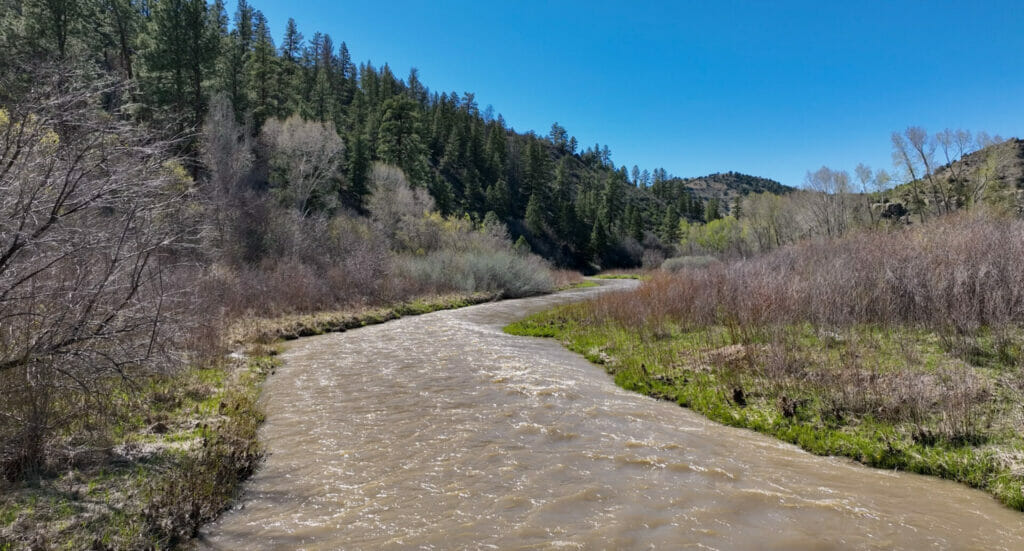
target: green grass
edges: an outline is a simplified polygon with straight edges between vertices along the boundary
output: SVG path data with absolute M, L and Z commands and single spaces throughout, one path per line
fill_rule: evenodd
M 591 288 L 600 286 L 599 284 L 593 281 L 582 281 L 562 286 L 557 289 L 557 291 L 569 290 L 574 289 Z
M 1003 383 L 1000 374 L 1021 369 L 1019 365 L 991 360 L 1001 357 L 983 344 L 985 362 L 969 364 L 951 351 L 935 333 L 908 329 L 893 330 L 867 326 L 852 328 L 838 340 L 807 325 L 786 328 L 783 336 L 790 352 L 790 362 L 804 366 L 799 377 L 771 376 L 767 353 L 749 352 L 768 348 L 769 334 L 736 336 L 725 327 L 688 328 L 670 325 L 653 330 L 633 330 L 611 321 L 594 319 L 584 303 L 554 308 L 505 327 L 509 334 L 559 339 L 565 346 L 604 367 L 620 387 L 680 404 L 725 425 L 751 429 L 797 445 L 814 454 L 848 457 L 870 466 L 938 476 L 987 491 L 1012 509 L 1024 510 L 1020 458 L 1024 456 L 1024 443 L 1019 432 L 1020 394 Z M 922 438 L 922 434 L 940 434 L 941 419 L 935 414 L 916 420 L 877 418 L 873 413 L 834 415 L 826 386 L 805 382 L 852 363 L 881 377 L 911 373 L 938 377 L 952 369 L 966 369 L 992 384 L 993 391 L 979 407 L 979 421 L 971 427 L 974 442 L 940 437 Z M 728 351 L 743 343 L 744 356 L 738 360 L 716 359 L 714 351 Z M 782 399 L 797 403 L 790 415 L 783 411 Z M 733 389 L 744 391 L 739 404 Z
M 120 446 L 151 447 L 132 461 L 107 461 L 27 482 L 0 497 L 0 541 L 9 540 L 12 546 L 30 544 L 34 538 L 43 537 L 47 547 L 72 549 L 100 547 L 115 549 L 170 548 L 190 538 L 202 523 L 210 520 L 228 506 L 242 480 L 257 466 L 262 454 L 256 433 L 263 417 L 257 403 L 261 382 L 280 363 L 275 357 L 263 353 L 240 364 L 190 369 L 176 376 L 150 380 L 144 388 L 143 402 L 148 405 L 146 415 L 150 421 L 157 419 L 171 428 L 164 434 L 151 434 L 142 413 L 128 416 L 113 431 Z
M 329 311 L 283 316 L 272 318 L 249 318 L 240 320 L 229 329 L 229 340 L 241 344 L 254 342 L 271 343 L 282 340 L 288 340 L 334 332 L 339 332 L 388 321 L 411 315 L 418 315 L 436 311 L 463 307 L 495 300 L 499 297 L 492 293 L 472 293 L 424 297 L 386 307 L 355 310 Z
M 598 274 L 590 277 L 601 279 L 629 279 L 642 280 L 649 277 L 641 274 Z

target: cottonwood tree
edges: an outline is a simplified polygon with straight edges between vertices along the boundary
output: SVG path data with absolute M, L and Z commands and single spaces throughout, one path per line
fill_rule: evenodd
M 979 165 L 975 167 L 970 176 L 968 187 L 969 200 L 972 205 L 983 201 L 1006 214 L 1020 214 L 1021 209 L 1014 185 L 1006 176 L 1005 167 L 1011 165 L 1014 152 L 1009 148 L 996 146 L 988 148 L 982 157 Z M 1000 138 L 997 144 L 1003 141 Z
M 968 196 L 967 188 L 968 184 L 967 167 L 958 162 L 973 149 L 974 141 L 970 132 L 960 129 L 955 130 L 945 129 L 934 136 L 934 140 L 945 164 L 948 194 L 956 203 L 956 207 L 965 207 Z
M 930 209 L 940 214 L 949 213 L 964 205 L 968 195 L 963 167 L 956 164 L 973 147 L 970 133 L 962 130 L 952 131 L 948 129 L 933 136 L 928 134 L 922 127 L 908 127 L 902 134 L 893 132 L 892 137 L 894 165 L 904 171 L 906 181 L 912 193 L 912 210 L 917 210 L 923 222 L 926 209 Z M 937 157 L 938 150 L 942 153 L 945 162 L 946 178 L 940 178 L 938 174 Z
M 982 152 L 981 163 L 966 175 L 967 181 L 966 191 L 968 205 L 973 205 L 985 201 L 994 205 L 998 208 L 1011 207 L 1013 199 L 1005 192 L 1009 191 L 1010 184 L 1005 179 L 1000 169 L 1012 162 L 1011 157 L 1012 153 L 1009 148 L 996 147 L 1005 140 L 998 135 L 992 136 L 985 132 L 978 132 L 975 136 L 974 147 Z
M 201 159 L 208 172 L 203 188 L 209 219 L 208 229 L 216 250 L 222 250 L 228 246 L 228 231 L 239 212 L 246 181 L 250 174 L 254 160 L 253 149 L 248 128 L 236 122 L 234 111 L 227 94 L 222 92 L 212 99 L 203 127 L 200 146 Z
M 278 197 L 283 203 L 293 207 L 304 215 L 310 215 L 315 205 L 327 210 L 334 206 L 344 160 L 345 146 L 330 122 L 305 121 L 296 114 L 285 120 L 271 119 L 264 124 L 261 139 L 271 166 L 271 182 Z
M 76 87 L 67 73 L 37 74 L 35 92 L 0 112 L 0 469 L 9 479 L 39 470 L 53 446 L 49 438 L 73 425 L 96 424 L 90 415 L 99 410 L 109 394 L 103 390 L 111 380 L 125 380 L 173 365 L 180 335 L 179 321 L 188 301 L 182 287 L 187 255 L 182 247 L 191 232 L 185 213 L 191 191 L 188 175 L 168 155 L 170 144 L 146 138 L 130 125 L 97 108 L 100 98 L 116 90 Z
M 743 220 L 747 223 L 760 251 L 767 251 L 781 246 L 784 238 L 782 228 L 784 223 L 782 219 L 783 213 L 783 197 L 768 193 L 760 193 L 746 196 L 744 204 Z
M 870 167 L 860 162 L 855 169 L 854 173 L 860 188 L 859 191 L 861 200 L 860 205 L 867 214 L 869 223 L 874 226 L 881 221 L 881 217 L 876 217 L 871 207 L 870 200 L 872 194 L 884 191 L 888 186 L 891 180 L 889 173 L 883 169 L 875 171 Z
M 423 252 L 437 247 L 439 243 L 437 235 L 425 230 L 424 221 L 427 215 L 435 210 L 435 204 L 430 194 L 424 189 L 411 186 L 401 168 L 378 162 L 373 165 L 370 175 L 372 192 L 367 201 L 371 218 L 380 232 L 396 250 L 410 252 Z
M 910 210 L 918 215 L 923 223 L 925 219 L 927 204 L 923 183 L 926 168 L 922 166 L 915 150 L 914 142 L 920 144 L 924 137 L 923 130 L 917 127 L 910 127 L 902 134 L 894 131 L 891 135 L 891 141 L 893 148 L 892 156 L 894 166 L 903 173 L 903 179 L 910 191 Z
M 850 220 L 849 175 L 844 171 L 836 171 L 823 166 L 816 171 L 807 173 L 804 184 L 807 189 L 814 192 L 811 196 L 810 210 L 816 226 L 816 233 L 830 237 L 838 237 L 845 233 L 849 225 Z

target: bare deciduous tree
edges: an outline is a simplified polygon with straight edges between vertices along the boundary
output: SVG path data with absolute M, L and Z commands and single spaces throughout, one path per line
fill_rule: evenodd
M 112 379 L 131 379 L 135 374 L 168 365 L 176 348 L 175 317 L 186 300 L 176 290 L 176 273 L 182 262 L 179 248 L 188 226 L 181 216 L 191 184 L 184 170 L 170 159 L 167 143 L 143 138 L 132 126 L 97 108 L 100 96 L 113 91 L 74 86 L 67 73 L 39 75 L 37 93 L 1 111 L 0 120 L 0 470 L 10 477 L 37 470 L 46 458 L 49 437 L 82 420 L 106 397 L 101 389 Z
M 227 245 L 227 231 L 233 219 L 239 213 L 239 204 L 246 179 L 250 174 L 253 163 L 252 145 L 247 129 L 236 122 L 233 108 L 226 94 L 219 94 L 211 101 L 203 129 L 201 144 L 202 160 L 209 173 L 204 187 L 216 249 L 221 250 Z
M 957 201 L 955 207 L 961 207 L 966 206 L 967 194 L 967 167 L 959 161 L 973 149 L 974 142 L 970 132 L 962 129 L 953 130 L 945 129 L 935 135 L 934 139 L 946 164 L 944 169 L 948 172 L 946 186 L 951 200 Z
M 328 193 L 330 185 L 338 181 L 343 164 L 345 148 L 332 123 L 305 121 L 296 114 L 285 120 L 271 119 L 265 123 L 262 132 L 262 140 L 267 148 L 272 170 L 272 180 L 276 185 L 276 192 L 283 202 L 292 206 L 305 216 L 311 212 L 311 201 L 315 198 L 321 201 L 325 207 L 332 207 L 337 195 Z
M 919 164 L 912 141 L 899 132 L 893 132 L 891 138 L 893 149 L 893 164 L 904 172 L 904 180 L 911 192 L 911 211 L 918 214 L 922 222 L 925 220 L 925 212 L 927 204 L 922 187 L 922 179 L 925 170 Z M 920 138 L 919 128 L 915 129 L 908 128 L 906 133 L 918 139 Z
M 805 187 L 815 193 L 812 198 L 811 209 L 818 228 L 817 234 L 832 237 L 842 236 L 846 231 L 850 222 L 849 175 L 844 171 L 835 171 L 823 166 L 816 171 L 808 173 L 805 179 Z

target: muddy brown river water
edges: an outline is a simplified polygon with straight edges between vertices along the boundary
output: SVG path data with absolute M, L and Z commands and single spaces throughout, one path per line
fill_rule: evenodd
M 986 494 L 940 479 L 865 468 L 843 459 L 818 457 L 754 432 L 717 425 L 684 408 L 619 389 L 602 370 L 550 340 L 508 336 L 501 331 L 505 324 L 545 308 L 633 283 L 612 280 L 599 289 L 582 289 L 551 296 L 501 302 L 407 318 L 356 330 L 294 341 L 284 354 L 285 364 L 265 383 L 263 398 L 268 416 L 262 434 L 269 453 L 266 463 L 250 480 L 238 505 L 203 532 L 200 545 L 209 549 L 838 549 L 1024 549 L 1024 514 L 1004 508 Z

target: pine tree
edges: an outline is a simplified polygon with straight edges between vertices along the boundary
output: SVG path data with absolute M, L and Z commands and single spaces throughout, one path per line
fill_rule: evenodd
M 602 222 L 599 220 L 593 224 L 588 248 L 591 258 L 600 262 L 608 246 L 608 233 Z
M 277 104 L 277 115 L 282 118 L 299 111 L 301 98 L 301 68 L 300 63 L 303 47 L 304 36 L 299 31 L 293 18 L 289 18 L 280 49 L 280 58 L 277 89 L 278 93 Z
M 302 50 L 304 37 L 298 29 L 294 18 L 289 18 L 287 22 L 285 32 L 280 49 L 280 54 L 285 61 L 292 62 L 297 62 Z
M 463 156 L 466 141 L 461 124 L 456 124 L 452 129 L 446 141 L 443 154 L 440 160 L 440 164 L 439 168 L 449 176 L 458 175 L 464 167 Z
M 669 206 L 666 210 L 663 217 L 660 232 L 662 240 L 669 243 L 675 243 L 679 238 L 679 227 L 680 217 L 674 206 Z
M 426 107 L 428 102 L 428 90 L 422 83 L 419 78 L 418 68 L 412 67 L 410 70 L 409 76 L 407 79 L 407 92 L 409 96 L 423 107 Z
M 105 30 L 100 34 L 110 37 L 110 47 L 117 52 L 117 61 L 116 66 L 127 80 L 131 80 L 135 77 L 134 64 L 134 54 L 140 47 L 140 40 L 145 24 L 139 5 L 131 0 L 108 0 L 105 4 Z M 224 13 L 223 0 L 216 0 L 211 10 L 219 16 Z M 226 18 L 224 22 L 226 28 Z
M 455 201 L 451 185 L 446 179 L 436 176 L 432 178 L 428 187 L 432 197 L 434 198 L 435 204 L 441 214 L 447 216 L 453 213 Z
M 337 99 L 340 105 L 346 107 L 350 105 L 354 98 L 357 90 L 356 83 L 356 68 L 351 59 L 347 44 L 343 41 L 339 47 L 337 57 L 338 72 L 341 79 L 341 84 L 337 94 L 339 94 Z
M 147 100 L 172 106 L 175 114 L 185 116 L 187 126 L 192 128 L 199 127 L 205 112 L 205 81 L 218 54 L 219 42 L 216 13 L 212 14 L 204 0 L 164 0 L 153 6 L 148 34 L 149 47 L 143 53 L 146 71 Z
M 479 174 L 474 167 L 470 167 L 466 172 L 463 182 L 463 208 L 467 213 L 476 214 L 483 212 L 486 198 L 481 187 Z
M 525 214 L 525 223 L 528 230 L 534 235 L 540 235 L 544 233 L 546 216 L 545 215 L 545 209 L 538 194 L 533 194 L 528 201 Z
M 548 190 L 551 180 L 551 165 L 549 155 L 540 140 L 532 137 L 527 143 L 526 160 L 522 186 L 520 192 L 525 199 L 536 195 L 538 201 L 546 202 L 548 197 Z
M 484 152 L 487 168 L 486 177 L 492 181 L 496 181 L 505 175 L 505 168 L 507 157 L 507 130 L 499 123 L 496 122 L 489 125 L 488 133 Z
M 349 194 L 351 198 L 352 206 L 357 210 L 362 212 L 365 208 L 365 198 L 370 194 L 369 183 L 370 156 L 365 138 L 358 132 L 349 142 L 349 148 L 346 168 Z
M 574 237 L 578 223 L 573 204 L 573 193 L 569 166 L 567 157 L 562 157 L 555 168 L 554 193 L 552 200 L 555 219 L 554 225 L 559 238 L 570 243 L 574 243 Z
M 532 250 L 524 235 L 520 235 L 516 241 L 513 246 L 513 250 L 518 254 L 523 255 L 527 254 Z
M 504 223 L 494 211 L 487 211 L 484 216 L 481 225 L 481 227 L 497 234 L 507 236 L 507 228 Z
M 377 147 L 378 157 L 385 162 L 399 166 L 403 169 L 412 185 L 422 185 L 426 182 L 428 169 L 426 158 L 426 152 L 420 133 L 420 116 L 417 104 L 407 96 L 397 95 L 386 100 L 381 107 L 382 114 Z
M 706 222 L 710 222 L 721 218 L 721 215 L 719 211 L 719 204 L 717 199 L 711 197 L 708 201 L 704 214 L 704 218 Z
M 333 43 L 329 35 L 317 33 L 314 38 L 315 42 L 313 54 L 315 57 L 313 71 L 312 88 L 310 92 L 309 111 L 310 117 L 316 120 L 324 122 L 333 120 L 334 114 L 333 77 Z
M 621 176 L 613 172 L 607 175 L 601 198 L 602 202 L 600 216 L 605 220 L 606 228 L 610 230 L 616 226 L 621 218 L 623 207 L 625 201 L 624 192 L 620 183 Z
M 575 207 L 571 201 L 559 202 L 557 223 L 558 233 L 560 238 L 574 247 L 578 248 L 579 223 Z
M 485 153 L 485 129 L 482 121 L 479 117 L 475 117 L 470 120 L 470 129 L 465 148 L 465 162 L 468 167 L 476 170 L 482 179 L 488 170 L 488 166 Z
M 74 49 L 73 43 L 80 41 L 85 35 L 87 16 L 91 16 L 89 2 L 70 0 L 47 0 L 41 1 L 10 2 L 3 5 L 3 10 L 10 10 L 15 13 L 19 12 L 24 15 L 25 34 L 20 38 L 30 42 L 31 49 L 44 52 L 61 60 L 66 60 Z
M 253 19 L 255 24 L 253 39 L 253 48 L 247 68 L 249 81 L 252 85 L 251 102 L 254 122 L 257 128 L 261 127 L 263 122 L 268 118 L 275 115 L 277 111 L 277 91 L 273 88 L 278 81 L 278 59 L 275 54 L 276 50 L 268 26 L 265 16 L 260 12 L 256 11 Z
M 510 219 L 511 213 L 511 194 L 507 182 L 504 178 L 500 178 L 499 180 L 487 188 L 485 196 L 487 206 L 504 220 Z
M 688 217 L 692 220 L 699 221 L 704 220 L 704 203 L 698 198 L 692 198 L 690 202 L 690 207 L 691 209 Z
M 556 122 L 552 124 L 548 137 L 551 142 L 559 152 L 566 153 L 568 149 L 568 135 L 566 129 Z
M 245 0 L 239 0 L 234 19 L 235 27 L 228 36 L 221 38 L 221 54 L 218 64 L 219 88 L 228 94 L 229 99 L 235 111 L 236 120 L 242 121 L 249 110 L 249 76 L 247 68 L 251 51 L 253 31 L 253 15 L 254 11 Z
M 627 207 L 625 215 L 628 235 L 638 242 L 643 242 L 643 230 L 642 217 L 639 208 L 631 202 Z

